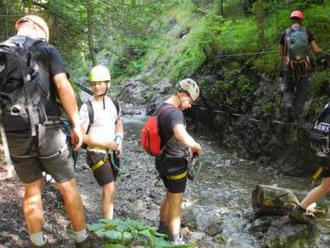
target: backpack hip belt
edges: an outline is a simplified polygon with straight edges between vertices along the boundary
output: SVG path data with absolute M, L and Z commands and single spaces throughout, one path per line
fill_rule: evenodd
M 303 59 L 299 60 L 290 59 L 288 56 L 287 59 L 285 62 L 285 67 L 293 70 L 298 66 L 301 66 L 299 65 L 304 64 L 306 69 L 308 69 L 310 66 L 310 59 L 308 58 Z

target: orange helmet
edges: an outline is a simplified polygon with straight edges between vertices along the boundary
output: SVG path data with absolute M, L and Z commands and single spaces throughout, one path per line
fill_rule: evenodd
M 25 16 L 20 18 L 16 21 L 15 26 L 16 30 L 17 30 L 20 24 L 26 22 L 31 22 L 36 25 L 45 33 L 45 38 L 47 42 L 49 38 L 49 29 L 47 24 L 44 19 L 38 16 L 34 15 L 27 15 Z
M 297 18 L 303 20 L 304 19 L 304 15 L 302 11 L 298 10 L 295 10 L 291 13 L 290 18 Z

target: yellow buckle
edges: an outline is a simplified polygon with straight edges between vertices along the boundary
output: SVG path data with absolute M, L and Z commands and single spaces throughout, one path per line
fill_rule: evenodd
M 320 176 L 324 169 L 323 165 L 322 167 L 321 165 L 316 172 L 312 175 L 312 180 L 314 181 Z
M 103 146 L 93 146 L 89 145 L 88 148 L 89 149 L 105 150 L 107 150 L 107 147 Z
M 187 171 L 185 171 L 177 175 L 171 175 L 167 176 L 168 179 L 173 181 L 182 179 L 186 177 L 187 175 Z
M 91 169 L 94 171 L 98 168 L 102 166 L 110 160 L 106 159 L 103 159 L 105 160 L 100 160 L 99 162 L 94 165 L 93 165 Z

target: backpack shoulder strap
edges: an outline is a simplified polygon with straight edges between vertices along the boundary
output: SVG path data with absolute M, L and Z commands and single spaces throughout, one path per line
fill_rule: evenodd
M 291 27 L 289 28 L 287 28 L 285 32 L 285 34 L 286 36 L 290 34 L 292 31 Z
M 88 112 L 89 122 L 86 132 L 86 134 L 88 134 L 92 125 L 94 121 L 94 110 L 92 104 L 90 100 L 89 99 L 86 103 Z
M 117 116 L 118 114 L 119 116 L 120 108 L 118 101 L 114 100 L 113 101 L 113 102 L 115 106 L 117 112 Z

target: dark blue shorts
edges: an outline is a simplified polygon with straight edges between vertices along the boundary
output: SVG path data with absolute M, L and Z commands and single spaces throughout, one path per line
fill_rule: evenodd
M 156 168 L 159 173 L 168 192 L 173 193 L 182 193 L 185 191 L 187 182 L 187 160 L 184 158 L 156 158 L 155 165 L 156 163 Z M 170 179 L 178 175 L 181 179 Z
M 321 177 L 330 177 L 330 162 L 329 158 L 321 157 L 318 158 L 319 162 L 318 160 L 320 166 L 324 166 L 322 167 L 324 168 L 322 174 L 321 172 Z

